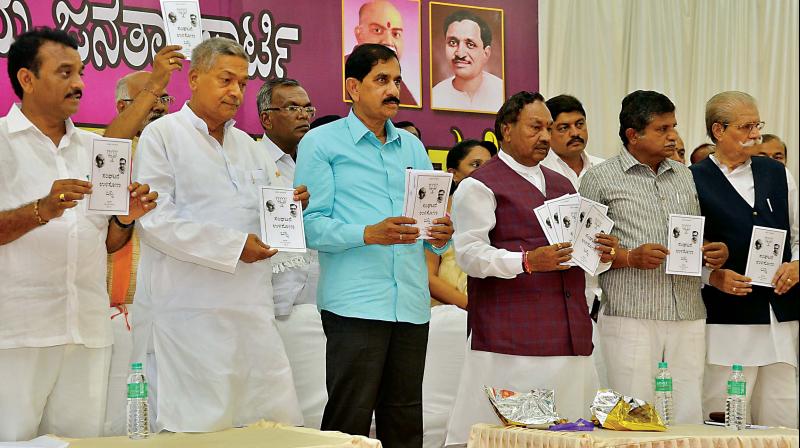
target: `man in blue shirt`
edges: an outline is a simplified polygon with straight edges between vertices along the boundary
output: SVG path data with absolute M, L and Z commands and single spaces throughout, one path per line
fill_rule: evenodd
M 379 44 L 364 44 L 354 50 L 345 63 L 346 88 L 354 106 L 347 117 L 309 131 L 299 144 L 295 183 L 308 185 L 312 200 L 305 212 L 305 227 L 308 246 L 319 251 L 321 271 L 317 299 L 327 340 L 326 352 L 328 401 L 323 416 L 322 429 L 368 435 L 373 411 L 376 417 L 377 435 L 386 447 L 422 445 L 422 383 L 430 314 L 430 298 L 424 252 L 425 245 L 437 253 L 445 252 L 453 230 L 450 218 L 443 217 L 435 221 L 425 242 L 416 239 L 420 233 L 413 219 L 402 217 L 406 168 L 432 170 L 432 165 L 421 142 L 410 133 L 395 128 L 391 121 L 399 108 L 400 67 L 396 53 Z

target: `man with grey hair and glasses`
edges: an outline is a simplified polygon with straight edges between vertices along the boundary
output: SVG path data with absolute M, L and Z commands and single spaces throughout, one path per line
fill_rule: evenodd
M 155 431 L 192 432 L 215 431 L 267 419 L 294 425 L 303 424 L 288 361 L 274 322 L 271 281 L 273 264 L 268 260 L 278 252 L 259 239 L 259 188 L 263 185 L 283 186 L 274 163 L 249 135 L 233 126 L 233 119 L 244 99 L 248 76 L 248 57 L 239 43 L 217 36 L 205 41 L 193 49 L 188 79 L 192 97 L 180 110 L 152 123 L 142 131 L 134 166 L 136 175 L 164 191 L 160 213 L 139 223 L 142 247 L 134 306 L 134 360 L 143 360 L 151 386 L 151 406 Z M 295 190 L 295 200 L 308 201 L 309 195 L 302 185 Z
M 753 150 L 761 139 L 760 131 L 763 127 L 755 99 L 745 92 L 726 91 L 713 96 L 706 104 L 705 122 L 708 136 L 716 146 L 716 152 L 704 160 L 691 166 L 702 213 L 705 217 L 705 238 L 726 242 L 730 250 L 730 257 L 722 268 L 711 274 L 702 293 L 708 314 L 706 322 L 707 362 L 705 369 L 703 399 L 704 414 L 725 409 L 726 383 L 732 363 L 741 364 L 747 381 L 746 397 L 753 423 L 764 425 L 798 427 L 798 388 L 796 378 L 798 362 L 798 320 L 800 316 L 800 301 L 797 296 L 799 246 L 798 241 L 798 191 L 790 172 L 779 162 L 767 157 L 753 157 Z M 769 287 L 750 284 L 752 280 L 744 275 L 748 262 L 752 229 L 757 225 L 786 231 L 780 265 Z
M 292 370 L 298 397 L 306 426 L 319 428 L 327 396 L 325 392 L 325 339 L 320 314 L 316 306 L 316 297 L 319 274 L 319 265 L 316 251 L 309 250 L 305 257 L 307 263 L 275 263 L 281 259 L 281 253 L 273 257 L 273 295 L 277 329 L 281 336 Z M 257 103 L 260 121 L 265 133 L 258 144 L 278 167 L 279 177 L 288 188 L 293 185 L 298 144 L 310 127 L 310 121 L 315 115 L 316 111 L 307 93 L 296 80 L 287 78 L 274 78 L 265 82 L 258 92 Z

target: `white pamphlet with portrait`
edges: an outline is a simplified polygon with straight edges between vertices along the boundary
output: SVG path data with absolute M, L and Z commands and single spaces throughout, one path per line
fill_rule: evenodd
M 261 240 L 272 248 L 284 252 L 306 252 L 306 243 L 304 231 L 302 205 L 300 201 L 293 201 L 294 189 L 283 187 L 260 186 Z
M 429 228 L 435 225 L 433 221 L 446 216 L 453 174 L 442 171 L 409 169 L 406 174 L 406 190 L 403 216 L 417 220 L 414 226 L 420 229 L 419 239 L 432 239 L 427 234 Z
M 543 204 L 533 210 L 537 220 L 545 235 L 549 244 L 555 244 L 559 241 L 555 233 L 555 229 L 553 223 L 553 218 L 551 218 L 547 204 Z
M 557 198 L 545 201 L 545 203 L 548 207 L 549 211 L 549 215 L 552 220 L 554 229 L 554 236 L 558 239 L 553 244 L 560 242 L 571 242 L 571 239 L 566 239 L 563 229 L 563 221 L 560 208 L 562 205 L 565 206 L 580 205 L 580 195 L 576 193 L 571 194 L 567 194 Z
M 772 282 L 773 278 L 783 261 L 783 251 L 787 232 L 785 230 L 759 226 L 753 226 L 746 267 L 744 275 L 752 279 L 751 284 L 760 286 L 771 287 L 775 286 Z
M 186 56 L 187 61 L 191 59 L 192 50 L 202 42 L 202 21 L 199 4 L 199 0 L 160 0 L 165 35 L 167 45 L 178 45 L 182 46 L 181 53 Z
M 702 247 L 703 243 L 705 216 L 670 214 L 668 221 L 668 241 L 667 248 L 669 252 L 665 264 L 667 274 L 690 276 L 701 276 L 703 261 Z
M 571 203 L 567 204 L 559 205 L 559 213 L 561 221 L 561 225 L 562 235 L 565 242 L 573 243 L 575 237 L 578 220 L 579 208 L 580 207 L 579 203 Z
M 597 246 L 596 239 L 596 234 L 601 233 L 609 234 L 613 227 L 614 223 L 606 214 L 605 210 L 597 207 L 592 207 L 585 214 L 582 223 L 578 218 L 579 224 L 576 229 L 575 240 L 573 244 L 572 261 L 590 275 L 595 275 L 600 263 L 600 254 L 595 247 Z
M 580 205 L 578 215 L 578 219 L 579 223 L 583 223 L 586 216 L 593 206 L 602 211 L 604 215 L 607 215 L 608 210 L 608 206 L 592 200 L 581 196 L 580 201 Z
M 95 138 L 92 143 L 91 169 L 89 179 L 92 184 L 92 192 L 86 203 L 86 212 L 90 214 L 113 215 L 125 216 L 129 214 L 130 198 L 130 193 L 128 189 L 131 183 L 131 140 L 111 138 Z

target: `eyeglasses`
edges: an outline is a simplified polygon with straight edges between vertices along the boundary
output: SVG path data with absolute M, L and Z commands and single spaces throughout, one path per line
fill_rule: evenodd
M 175 101 L 175 97 L 167 95 L 164 95 L 159 97 L 158 96 L 157 100 L 164 105 L 168 106 L 174 102 Z M 129 102 L 133 102 L 134 100 L 135 99 L 125 98 L 127 99 L 123 99 L 120 101 Z
M 267 108 L 266 111 L 282 111 L 298 115 L 301 113 L 306 113 L 310 117 L 314 117 L 316 112 L 316 108 L 312 106 L 299 106 L 291 105 L 293 106 L 279 107 Z
M 760 122 L 747 123 L 739 125 L 733 125 L 729 123 L 722 123 L 724 129 L 729 126 L 733 126 L 742 131 L 746 131 L 748 135 L 752 133 L 754 128 L 759 130 L 759 131 L 763 129 L 765 125 L 765 121 L 758 121 Z

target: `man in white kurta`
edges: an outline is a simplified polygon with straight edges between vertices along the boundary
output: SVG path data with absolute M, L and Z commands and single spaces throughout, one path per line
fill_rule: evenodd
M 155 193 L 148 193 L 147 185 L 132 184 L 129 216 L 112 216 L 85 213 L 84 200 L 92 191 L 89 181 L 93 141 L 100 136 L 76 128 L 69 117 L 77 111 L 84 87 L 81 75 L 83 67 L 74 38 L 61 31 L 38 28 L 17 37 L 9 53 L 9 66 L 14 74 L 10 82 L 22 103 L 12 105 L 7 116 L 0 118 L 0 268 L 3 278 L 0 282 L 0 442 L 32 439 L 41 434 L 53 433 L 68 437 L 96 437 L 102 434 L 112 337 L 107 311 L 109 301 L 105 283 L 106 253 L 118 250 L 130 239 L 134 220 L 154 207 Z
M 508 99 L 498 113 L 495 125 L 496 133 L 503 138 L 501 151 L 460 183 L 453 198 L 454 241 L 457 261 L 469 278 L 468 326 L 470 334 L 458 391 L 448 426 L 446 445 L 459 445 L 467 442 L 471 425 L 482 422 L 498 422 L 483 390 L 483 385 L 519 391 L 534 389 L 550 389 L 555 391 L 556 409 L 559 414 L 572 420 L 588 416 L 588 406 L 597 388 L 597 376 L 591 356 L 592 351 L 590 318 L 583 295 L 584 279 L 582 270 L 561 265 L 571 258 L 570 243 L 548 244 L 543 232 L 533 216 L 533 209 L 546 201 L 575 191 L 573 185 L 562 176 L 539 164 L 549 150 L 552 118 L 539 93 L 520 92 Z M 608 263 L 613 244 L 610 239 L 598 243 L 606 252 L 601 259 Z
M 134 305 L 134 361 L 144 361 L 151 386 L 151 412 L 155 414 L 155 429 L 179 432 L 214 431 L 267 419 L 289 424 L 302 424 L 289 364 L 274 323 L 271 282 L 272 268 L 268 258 L 276 254 L 259 239 L 259 186 L 279 184 L 275 163 L 246 133 L 235 128 L 232 119 L 242 101 L 247 78 L 247 57 L 239 43 L 223 38 L 211 38 L 194 49 L 189 77 L 192 97 L 182 109 L 149 125 L 142 134 L 136 156 L 135 173 L 163 190 L 163 209 L 140 222 L 141 254 Z
M 284 345 L 291 368 L 305 426 L 319 429 L 327 397 L 325 378 L 325 353 L 326 341 L 319 312 L 316 303 L 317 286 L 319 279 L 319 265 L 317 252 L 309 249 L 301 258 L 295 253 L 290 256 L 278 254 L 271 259 L 273 266 L 273 299 L 275 307 L 276 325 Z M 315 110 L 307 93 L 296 80 L 285 78 L 274 78 L 265 82 L 259 90 L 257 97 L 259 117 L 265 132 L 258 145 L 275 163 L 285 187 L 293 186 L 298 144 L 309 128 L 309 120 L 315 115 Z

